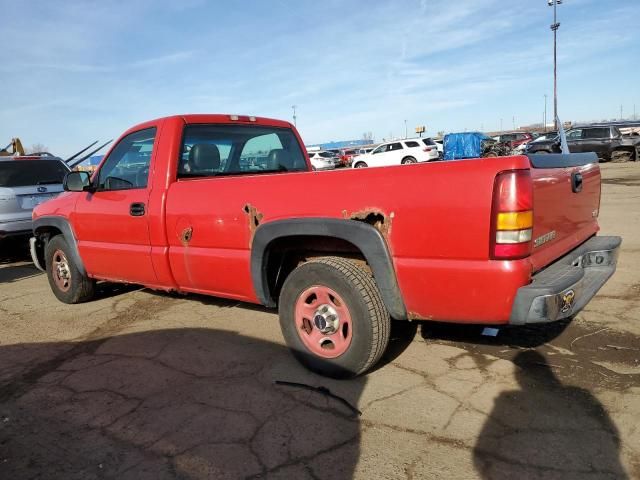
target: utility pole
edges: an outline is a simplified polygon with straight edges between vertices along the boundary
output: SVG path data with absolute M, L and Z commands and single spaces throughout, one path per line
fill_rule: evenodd
M 557 20 L 557 5 L 562 3 L 562 0 L 548 0 L 548 6 L 553 6 L 554 11 L 554 15 L 553 24 L 549 27 L 553 32 L 554 51 L 553 55 L 554 65 L 554 122 L 555 130 L 557 131 L 559 127 L 557 123 L 558 116 L 557 107 L 557 42 L 556 44 L 557 36 L 557 31 L 561 24 Z
M 515 116 L 513 116 L 512 119 L 513 130 L 516 130 L 515 121 Z
M 621 103 L 620 108 L 620 115 L 619 119 L 622 120 L 623 118 L 623 106 Z
M 543 123 L 543 127 L 545 133 L 547 131 L 546 127 L 547 123 L 547 94 L 544 94 L 544 108 Z
M 637 118 L 636 117 L 636 105 L 634 102 L 633 107 L 633 119 L 635 122 Z
M 296 110 L 297 106 L 296 105 L 292 105 L 293 113 L 293 118 L 294 126 L 297 127 L 297 123 Z
M 504 119 L 500 118 L 500 132 L 504 131 L 503 130 L 503 120 Z
M 404 138 L 406 139 L 408 135 L 407 126 L 407 121 L 405 118 L 404 122 L 405 132 Z

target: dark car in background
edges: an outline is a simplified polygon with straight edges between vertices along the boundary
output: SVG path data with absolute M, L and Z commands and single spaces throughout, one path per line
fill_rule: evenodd
M 497 141 L 501 143 L 510 144 L 511 148 L 515 148 L 521 145 L 531 142 L 534 138 L 532 134 L 527 132 L 510 132 L 508 133 L 504 133 L 494 137 Z
M 616 126 L 606 125 L 591 125 L 593 126 L 578 127 L 567 131 L 566 138 L 569 149 L 571 153 L 595 152 L 601 161 L 622 161 L 637 160 L 640 146 L 640 138 L 633 136 L 624 136 Z M 561 151 L 559 136 L 531 142 L 526 146 L 526 153 L 556 153 Z
M 0 239 L 10 236 L 30 234 L 32 229 L 32 211 L 34 207 L 57 196 L 63 191 L 63 178 L 70 169 L 61 159 L 54 157 L 31 157 L 27 158 L 11 157 L 0 157 Z

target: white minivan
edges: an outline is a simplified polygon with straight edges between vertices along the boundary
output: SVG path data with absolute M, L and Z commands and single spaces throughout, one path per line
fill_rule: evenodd
M 421 139 L 406 139 L 383 143 L 369 153 L 354 157 L 352 162 L 353 168 L 358 168 L 388 166 L 408 164 L 438 160 L 438 153 L 436 148 L 425 144 Z

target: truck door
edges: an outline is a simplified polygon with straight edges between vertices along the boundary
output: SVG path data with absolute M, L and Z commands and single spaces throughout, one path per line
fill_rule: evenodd
M 76 203 L 74 226 L 82 259 L 89 274 L 98 278 L 115 280 L 124 279 L 132 283 L 155 284 L 156 278 L 152 265 L 147 208 L 150 189 L 149 182 L 149 174 L 157 128 L 152 127 L 129 134 L 121 139 L 103 163 L 94 182 L 97 187 L 96 192 L 85 192 Z

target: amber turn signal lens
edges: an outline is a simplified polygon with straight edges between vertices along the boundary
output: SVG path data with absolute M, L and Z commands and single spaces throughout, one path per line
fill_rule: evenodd
M 533 224 L 533 213 L 530 209 L 529 211 L 517 212 L 501 212 L 497 214 L 496 230 L 519 230 L 532 228 Z

